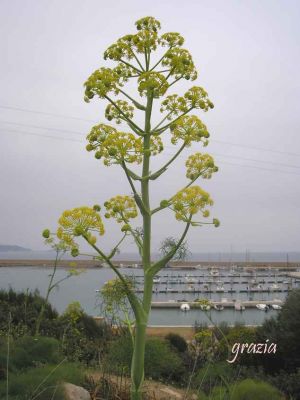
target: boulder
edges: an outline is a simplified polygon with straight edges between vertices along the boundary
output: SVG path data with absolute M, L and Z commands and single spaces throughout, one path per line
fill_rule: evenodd
M 91 400 L 91 398 L 89 392 L 85 389 L 79 386 L 69 383 L 65 383 L 64 385 L 64 389 L 65 399 L 68 400 Z

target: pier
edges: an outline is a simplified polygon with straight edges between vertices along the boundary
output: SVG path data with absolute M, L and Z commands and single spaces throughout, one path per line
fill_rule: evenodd
M 210 301 L 211 308 L 212 307 L 221 305 L 225 308 L 235 308 L 235 305 L 238 303 L 246 308 L 256 308 L 256 305 L 261 303 L 266 304 L 270 306 L 275 305 L 282 305 L 284 301 L 278 300 L 268 300 L 270 301 L 260 300 L 242 301 L 237 301 Z M 180 309 L 181 304 L 188 304 L 192 308 L 197 308 L 202 311 L 198 302 L 188 301 L 178 301 L 173 300 L 169 301 L 159 301 L 151 303 L 151 308 L 161 309 L 176 308 Z

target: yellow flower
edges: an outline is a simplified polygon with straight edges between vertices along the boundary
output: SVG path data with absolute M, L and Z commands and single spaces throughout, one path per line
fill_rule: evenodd
M 170 68 L 171 74 L 177 79 L 182 77 L 188 80 L 195 80 L 197 77 L 197 72 L 191 55 L 188 50 L 176 47 L 169 49 L 166 54 L 162 62 L 163 66 Z
M 114 103 L 116 104 L 118 108 L 116 108 L 113 104 L 109 104 L 106 109 L 105 114 L 106 118 L 110 121 L 114 119 L 117 124 L 120 124 L 124 118 L 124 114 L 127 118 L 131 119 L 133 116 L 134 107 L 130 105 L 129 104 L 129 103 L 123 100 L 118 100 Z
M 110 92 L 117 94 L 119 93 L 120 78 L 117 73 L 113 70 L 109 68 L 101 68 L 92 73 L 91 75 L 85 83 L 85 100 L 87 103 L 91 99 L 97 94 L 100 98 L 104 98 Z
M 207 111 L 212 108 L 214 108 L 214 107 L 213 103 L 209 100 L 207 92 L 201 87 L 194 86 L 187 91 L 184 96 L 188 108 L 198 108 Z
M 182 46 L 184 42 L 184 38 L 178 33 L 174 32 L 170 32 L 163 34 L 160 39 L 160 44 L 163 46 L 174 47 L 178 46 Z
M 82 236 L 86 238 L 90 243 L 95 244 L 96 242 L 96 237 L 91 234 L 91 232 L 97 232 L 100 236 L 104 234 L 104 228 L 102 220 L 100 215 L 94 208 L 86 207 L 79 207 L 73 209 L 64 211 L 62 215 L 58 220 L 59 226 L 57 230 L 57 237 L 64 242 L 74 248 L 78 247 L 74 240 L 74 238 L 78 236 Z
M 157 98 L 163 96 L 167 90 L 169 86 L 167 81 L 164 75 L 156 72 L 144 72 L 139 76 L 138 81 L 138 90 L 141 96 L 146 96 L 149 92 L 152 93 L 154 98 Z
M 218 171 L 218 167 L 215 166 L 214 162 L 213 157 L 208 154 L 196 153 L 195 154 L 190 156 L 186 162 L 186 164 L 185 164 L 187 168 L 186 177 L 192 180 L 193 180 L 200 176 L 205 179 L 210 179 L 213 173 Z
M 176 219 L 179 220 L 187 221 L 191 215 L 195 215 L 199 212 L 201 212 L 203 216 L 207 216 L 207 211 L 206 207 L 213 205 L 213 201 L 208 193 L 198 186 L 191 186 L 184 189 L 175 194 L 171 200 L 175 214 Z
M 123 222 L 127 223 L 129 219 L 137 217 L 138 214 L 135 201 L 133 197 L 127 196 L 123 196 L 119 195 L 112 198 L 108 201 L 104 203 L 107 211 L 106 218 L 112 217 L 116 219 L 118 223 L 123 223 Z
M 134 134 L 130 133 L 120 132 L 108 125 L 100 124 L 93 127 L 87 138 L 89 142 L 87 149 L 89 151 L 95 150 L 95 157 L 98 159 L 103 158 L 104 164 L 108 166 L 112 164 L 120 163 L 123 161 L 130 163 L 135 162 L 139 164 L 142 160 L 142 142 L 140 138 L 136 138 Z
M 208 143 L 209 133 L 205 125 L 197 116 L 193 115 L 191 116 L 181 116 L 178 120 L 171 124 L 170 128 L 172 137 L 171 140 L 172 144 L 177 144 L 179 139 L 183 140 L 188 147 L 192 142 L 202 142 L 205 147 Z

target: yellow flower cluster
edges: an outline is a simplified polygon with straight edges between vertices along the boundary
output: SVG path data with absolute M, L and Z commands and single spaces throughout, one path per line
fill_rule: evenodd
M 91 244 L 96 244 L 96 236 L 92 235 L 92 231 L 98 233 L 100 236 L 104 234 L 104 226 L 100 215 L 95 209 L 88 207 L 80 207 L 69 210 L 64 211 L 62 215 L 58 220 L 59 226 L 57 230 L 57 235 L 58 239 L 59 239 L 67 244 L 77 248 L 77 245 L 74 241 L 74 237 L 81 236 L 85 237 Z
M 134 113 L 134 107 L 130 105 L 127 101 L 122 100 L 118 100 L 114 103 L 116 104 L 118 108 L 116 108 L 113 104 L 109 104 L 105 110 L 105 114 L 106 118 L 110 121 L 115 120 L 116 123 L 120 125 L 121 121 L 124 117 L 123 115 L 130 119 L 133 117 Z
M 144 53 L 145 49 L 150 50 L 155 50 L 159 44 L 159 40 L 157 32 L 160 28 L 160 23 L 152 17 L 143 18 L 136 22 L 136 26 L 139 33 L 132 35 L 126 35 L 117 40 L 117 42 L 111 45 L 104 53 L 104 59 L 109 59 L 117 61 L 121 60 L 123 57 L 129 60 L 134 57 L 134 50 L 140 53 Z
M 119 83 L 121 86 L 126 82 L 133 76 L 136 75 L 134 69 L 129 66 L 119 63 L 113 70 L 117 75 L 119 78 Z
M 161 74 L 156 72 L 145 72 L 140 75 L 138 79 L 138 90 L 141 96 L 145 96 L 150 92 L 153 96 L 154 98 L 158 98 L 164 95 L 168 88 L 168 83 L 164 75 Z
M 135 22 L 135 24 L 137 28 L 137 30 L 146 30 L 156 32 L 161 28 L 161 26 L 160 22 L 153 17 L 151 17 L 147 16 L 149 17 L 144 17 Z
M 163 112 L 168 112 L 168 119 L 170 120 L 174 117 L 186 112 L 191 109 L 196 108 L 202 109 L 204 111 L 208 111 L 209 109 L 214 107 L 212 102 L 209 100 L 207 92 L 203 88 L 194 86 L 187 91 L 183 96 L 179 96 L 175 94 L 168 96 L 162 101 L 160 111 Z
M 108 47 L 108 48 L 104 53 L 104 60 L 108 59 L 118 61 L 123 58 L 125 58 L 129 60 L 133 58 L 133 53 L 131 48 L 133 45 L 133 36 L 135 35 L 127 35 L 117 40 L 117 42 Z
M 112 198 L 108 201 L 104 203 L 107 211 L 105 215 L 106 219 L 112 217 L 116 219 L 118 223 L 128 223 L 129 219 L 137 217 L 138 214 L 135 201 L 133 197 L 127 196 L 123 196 L 119 195 Z
M 191 215 L 195 215 L 199 212 L 201 212 L 204 218 L 209 216 L 209 212 L 206 207 L 213 205 L 213 201 L 208 193 L 198 186 L 191 186 L 184 189 L 175 194 L 171 200 L 175 214 L 177 220 L 187 221 Z
M 187 168 L 186 177 L 189 179 L 193 180 L 200 176 L 205 179 L 210 179 L 213 173 L 218 171 L 218 167 L 215 166 L 213 157 L 208 154 L 196 153 L 188 158 L 185 164 Z
M 174 32 L 170 32 L 163 34 L 160 39 L 160 44 L 163 46 L 174 47 L 178 46 L 182 46 L 184 42 L 184 38 L 178 33 Z
M 182 77 L 188 80 L 195 80 L 197 77 L 197 73 L 191 54 L 185 49 L 175 47 L 168 50 L 162 62 L 162 65 L 170 68 L 170 73 L 177 79 Z
M 151 51 L 155 51 L 159 42 L 157 33 L 154 31 L 150 31 L 146 29 L 142 29 L 144 30 L 140 30 L 137 34 L 133 36 L 133 40 L 134 48 L 138 53 L 144 53 L 146 49 Z
M 160 111 L 163 112 L 167 111 L 168 113 L 168 118 L 170 121 L 173 117 L 185 112 L 188 110 L 185 98 L 177 95 L 178 94 L 174 94 L 168 96 L 162 101 Z
M 208 143 L 209 133 L 205 125 L 197 116 L 191 115 L 193 116 L 183 116 L 178 119 L 171 124 L 170 129 L 172 137 L 171 140 L 172 144 L 177 144 L 179 139 L 183 140 L 188 147 L 192 142 L 202 142 L 205 147 Z
M 97 94 L 100 98 L 104 98 L 109 92 L 113 92 L 118 95 L 119 90 L 118 86 L 120 83 L 120 79 L 117 73 L 113 70 L 109 68 L 101 68 L 92 73 L 88 80 L 84 83 L 85 89 L 85 95 L 84 99 L 87 103 L 91 99 Z
M 118 131 L 114 128 L 108 125 L 100 124 L 93 127 L 91 131 L 87 136 L 87 139 L 89 143 L 86 147 L 87 151 L 95 151 L 95 158 L 99 159 L 103 158 L 104 165 L 108 166 L 112 164 L 117 164 L 123 162 L 140 164 L 142 161 L 144 153 L 143 142 L 142 138 L 138 137 L 131 133 L 127 133 Z M 163 144 L 161 138 L 156 136 L 152 136 L 150 142 L 150 155 L 156 155 L 163 150 Z
M 87 138 L 89 144 L 85 147 L 89 151 L 95 151 L 95 158 L 99 159 L 103 158 L 104 165 L 108 166 L 114 163 L 120 163 L 123 161 L 130 163 L 140 163 L 142 160 L 142 144 L 141 140 L 136 138 L 134 134 L 130 133 L 126 133 L 118 131 L 114 128 L 104 124 L 100 124 L 93 127 Z
M 202 111 L 207 111 L 210 109 L 214 108 L 214 107 L 213 103 L 209 100 L 208 95 L 208 93 L 201 87 L 194 86 L 187 91 L 184 96 L 188 108 L 198 108 L 204 110 Z

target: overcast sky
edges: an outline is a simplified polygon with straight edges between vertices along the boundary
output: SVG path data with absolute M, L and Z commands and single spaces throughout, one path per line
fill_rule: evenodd
M 134 21 L 150 14 L 161 21 L 162 32 L 179 31 L 186 39 L 185 46 L 192 54 L 200 75 L 195 83 L 205 88 L 215 105 L 214 111 L 199 115 L 211 132 L 211 143 L 204 151 L 213 154 L 220 171 L 210 180 L 199 181 L 199 185 L 210 192 L 215 202 L 212 214 L 220 219 L 221 227 L 217 229 L 211 226 L 191 229 L 188 239 L 191 250 L 200 252 L 217 251 L 299 251 L 300 215 L 299 211 L 300 177 L 300 76 L 299 72 L 300 46 L 300 1 L 282 0 L 207 1 L 197 0 L 138 1 L 20 0 L 1 0 L 0 42 L 1 72 L 0 113 L 0 211 L 0 244 L 15 244 L 36 249 L 44 249 L 40 232 L 46 227 L 55 228 L 57 219 L 63 210 L 77 206 L 99 204 L 117 194 L 131 194 L 122 172 L 117 167 L 107 168 L 85 150 L 85 137 L 95 122 L 106 122 L 103 113 L 106 103 L 96 99 L 87 105 L 83 100 L 83 82 L 97 67 L 106 65 L 102 55 L 105 49 L 123 35 L 135 32 Z M 186 183 L 184 163 L 189 153 L 185 152 L 180 159 L 151 190 L 153 207 L 177 191 Z M 179 236 L 184 224 L 176 222 L 172 213 L 164 212 L 155 219 L 153 230 L 153 249 L 166 236 Z M 107 233 L 101 240 L 104 248 L 110 248 L 118 236 L 118 225 L 112 221 L 106 222 Z M 168 145 L 164 155 L 154 160 L 153 169 L 166 162 L 174 150 Z M 186 80 L 171 92 L 184 93 L 192 84 Z M 134 251 L 134 245 L 129 241 L 124 251 Z M 200 145 L 192 147 L 191 151 L 202 151 Z

